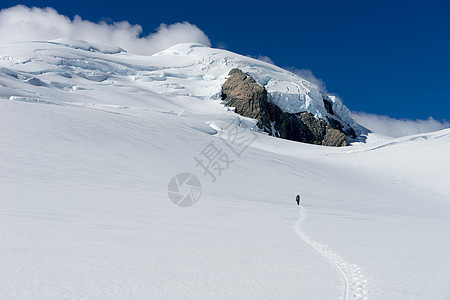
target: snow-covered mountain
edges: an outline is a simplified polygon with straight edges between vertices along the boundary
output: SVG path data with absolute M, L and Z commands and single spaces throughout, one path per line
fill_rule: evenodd
M 108 98 L 106 105 L 145 106 L 154 106 L 148 99 L 148 93 L 157 94 L 173 99 L 192 98 L 203 100 L 220 100 L 221 87 L 231 69 L 238 68 L 247 73 L 268 91 L 272 103 L 289 113 L 310 112 L 316 117 L 326 120 L 329 115 L 324 106 L 324 99 L 330 102 L 335 115 L 342 121 L 344 127 L 359 128 L 352 118 L 349 111 L 337 97 L 328 95 L 310 82 L 292 73 L 270 64 L 224 50 L 214 49 L 196 44 L 180 44 L 151 56 L 140 56 L 129 54 L 117 47 L 91 44 L 82 41 L 58 40 L 46 42 L 19 43 L 0 47 L 2 85 L 0 92 L 0 96 L 17 101 L 42 101 L 63 104 L 104 104 L 104 92 L 116 95 Z
M 324 94 L 318 87 L 275 66 L 225 51 L 191 44 L 178 45 L 152 56 L 131 55 L 116 47 L 61 40 L 47 42 L 30 42 L 0 46 L 0 299 L 50 298 L 55 299 L 213 299 L 445 299 L 450 293 L 449 280 L 450 177 L 450 129 L 395 139 L 380 139 L 372 143 L 354 143 L 351 147 L 335 148 L 304 144 L 276 138 L 247 129 L 256 121 L 238 116 L 220 100 L 220 89 L 230 69 L 238 68 L 248 73 L 267 89 L 275 103 L 288 112 L 309 111 L 318 117 L 326 117 L 322 97 L 328 97 L 336 113 L 350 125 L 357 126 L 340 100 Z M 180 208 L 172 202 L 177 194 L 195 198 L 195 205 Z M 187 172 L 199 179 L 201 186 L 179 182 Z M 295 204 L 296 194 L 301 195 L 301 207 Z

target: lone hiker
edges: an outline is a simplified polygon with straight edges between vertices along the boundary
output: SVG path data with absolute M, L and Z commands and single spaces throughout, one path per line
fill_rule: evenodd
M 298 195 L 297 194 L 296 199 L 297 205 L 300 205 L 300 196 Z

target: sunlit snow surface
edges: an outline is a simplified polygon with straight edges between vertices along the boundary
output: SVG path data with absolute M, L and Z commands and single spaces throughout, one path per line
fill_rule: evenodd
M 273 66 L 228 52 L 189 44 L 178 45 L 151 57 L 130 55 L 117 48 L 61 40 L 50 42 L 23 43 L 0 47 L 0 299 L 181 299 L 446 299 L 450 293 L 450 242 L 449 238 L 450 218 L 450 130 L 393 139 L 371 136 L 372 143 L 340 148 L 322 147 L 283 140 L 256 133 L 257 138 L 239 157 L 233 156 L 219 134 L 238 117 L 219 101 L 220 87 L 231 67 L 239 67 L 259 80 L 285 110 L 308 109 L 320 117 L 318 88 L 292 75 Z M 168 198 L 167 185 L 180 172 L 194 173 L 202 183 L 202 197 L 193 207 L 176 207 Z M 197 165 L 195 159 L 211 142 L 234 160 L 215 182 Z M 334 109 L 351 125 L 352 119 L 340 102 L 334 102 Z M 302 196 L 302 209 L 295 204 L 295 194 Z M 290 92 L 301 84 L 300 93 Z M 249 126 L 253 120 L 242 120 Z

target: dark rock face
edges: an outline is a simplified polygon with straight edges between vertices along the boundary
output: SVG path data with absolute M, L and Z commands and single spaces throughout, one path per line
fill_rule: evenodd
M 325 108 L 328 113 L 332 115 L 334 114 L 332 107 L 332 103 L 329 101 L 325 99 L 323 99 L 324 105 Z
M 226 99 L 228 105 L 234 107 L 235 107 L 235 112 L 241 115 L 260 120 L 266 118 L 269 104 L 267 100 L 267 92 L 264 87 L 259 85 L 249 76 L 238 69 L 232 69 L 229 73 L 230 76 L 222 88 L 222 99 Z
M 258 120 L 257 126 L 271 135 L 290 140 L 320 145 L 331 146 L 348 146 L 347 137 L 340 122 L 332 118 L 328 118 L 328 123 L 322 119 L 316 119 L 310 112 L 303 112 L 294 114 L 284 112 L 277 106 L 268 101 L 268 97 L 267 92 L 264 87 L 256 83 L 255 80 L 245 73 L 238 69 L 232 69 L 229 73 L 229 77 L 222 87 L 222 99 L 226 101 L 227 105 L 235 108 L 235 112 L 243 116 L 253 118 Z M 324 99 L 324 106 L 329 114 L 333 113 L 331 101 Z
M 324 137 L 324 140 L 322 141 L 322 145 L 335 146 L 340 147 L 349 145 L 348 143 L 347 136 L 343 133 L 337 130 L 329 127 Z

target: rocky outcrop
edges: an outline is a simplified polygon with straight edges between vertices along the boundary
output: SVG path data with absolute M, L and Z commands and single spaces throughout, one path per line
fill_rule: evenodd
M 268 113 L 270 104 L 267 100 L 267 92 L 264 87 L 258 84 L 249 76 L 238 69 L 232 69 L 229 73 L 230 76 L 222 87 L 222 99 L 226 100 L 227 104 L 230 106 L 235 107 L 235 112 L 241 115 L 260 120 L 264 119 L 264 123 L 269 116 Z
M 328 122 L 322 119 L 318 119 L 308 112 L 302 112 L 294 114 L 283 112 L 280 108 L 269 101 L 266 89 L 262 86 L 256 83 L 256 81 L 247 74 L 236 68 L 229 71 L 229 77 L 222 87 L 222 99 L 226 101 L 227 105 L 235 108 L 235 112 L 243 116 L 258 120 L 257 126 L 271 135 L 290 140 L 320 145 L 331 146 L 348 146 L 347 136 L 341 123 L 332 117 L 327 118 Z M 333 116 L 332 103 L 324 98 L 324 107 L 329 114 Z

